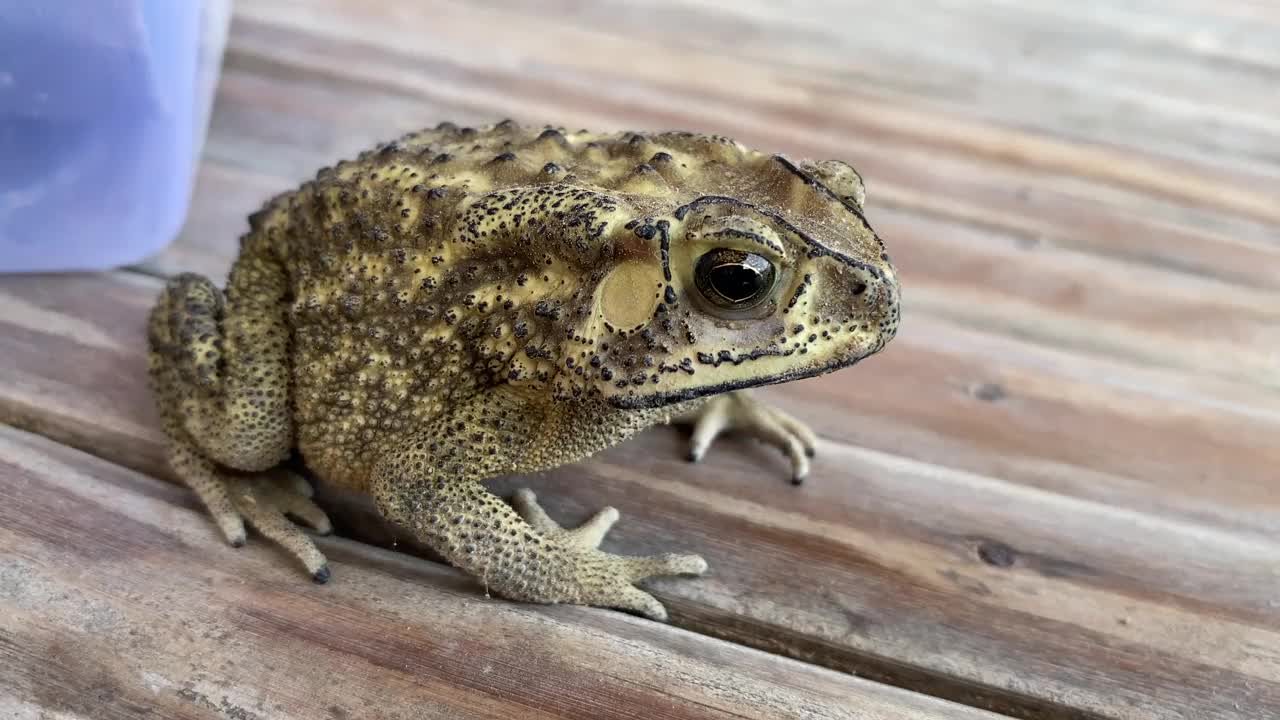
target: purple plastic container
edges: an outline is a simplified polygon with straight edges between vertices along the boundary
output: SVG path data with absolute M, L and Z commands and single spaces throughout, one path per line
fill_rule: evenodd
M 203 144 L 228 23 L 230 0 L 0 0 L 0 271 L 54 271 L 104 269 L 136 262 L 158 251 L 176 236 L 186 215 L 196 163 Z

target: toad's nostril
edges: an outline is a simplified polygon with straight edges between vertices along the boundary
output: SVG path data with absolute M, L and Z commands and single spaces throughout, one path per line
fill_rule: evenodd
M 853 285 L 852 290 L 852 295 L 859 296 L 866 292 L 868 287 L 866 283 L 858 282 Z

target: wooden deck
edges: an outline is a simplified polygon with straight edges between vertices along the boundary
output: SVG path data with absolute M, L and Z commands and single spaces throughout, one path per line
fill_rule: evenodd
M 445 2 L 240 0 L 190 220 L 176 244 L 139 267 L 102 274 L 0 277 L 0 578 L 0 718 L 726 718 L 1256 720 L 1280 718 L 1280 5 L 1262 0 L 804 2 Z M 782 456 L 744 440 L 722 441 L 698 467 L 683 463 L 680 431 L 658 428 L 585 464 L 494 485 L 499 492 L 529 484 L 567 522 L 612 503 L 624 516 L 606 546 L 627 553 L 672 545 L 707 557 L 709 577 L 651 584 L 673 613 L 669 626 L 603 610 L 507 604 L 428 556 L 349 498 L 327 497 L 342 537 L 322 539 L 335 580 L 315 587 L 266 542 L 227 548 L 188 492 L 171 484 L 146 383 L 143 319 L 164 275 L 184 269 L 224 277 L 250 210 L 328 163 L 417 126 L 507 118 L 603 129 L 692 128 L 732 135 L 756 147 L 852 161 L 868 180 L 869 218 L 888 243 L 904 283 L 904 327 L 884 354 L 848 371 L 763 392 L 822 436 L 810 483 L 790 488 Z

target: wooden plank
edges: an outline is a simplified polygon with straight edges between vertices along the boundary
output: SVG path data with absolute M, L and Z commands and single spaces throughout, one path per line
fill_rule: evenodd
M 766 393 L 816 425 L 824 435 L 812 482 L 798 490 L 785 485 L 783 464 L 772 452 L 737 440 L 724 443 L 700 466 L 683 463 L 680 432 L 658 428 L 591 461 L 540 476 L 498 482 L 497 491 L 528 484 L 549 504 L 554 515 L 572 523 L 604 503 L 618 506 L 625 516 L 608 546 L 629 553 L 675 547 L 705 554 L 714 572 L 705 580 L 653 583 L 679 625 L 952 699 L 1030 718 L 1255 718 L 1280 711 L 1280 535 L 1280 501 L 1265 468 L 1275 467 L 1277 411 L 1248 403 L 1248 391 L 1212 381 L 1161 382 L 1161 375 L 1122 369 L 1102 384 L 1109 366 L 1084 364 L 1011 342 L 994 355 L 977 349 L 971 331 L 938 327 L 932 350 L 907 343 L 890 359 Z M 14 369 L 0 386 L 0 420 L 40 431 L 121 464 L 163 474 L 161 446 L 145 387 L 142 320 L 158 281 L 119 274 L 60 279 L 10 278 L 0 283 L 0 365 Z M 341 532 L 392 546 L 406 538 L 370 522 L 366 506 L 337 505 Z M 1031 476 L 1023 481 L 949 468 L 911 457 L 917 450 Z M 1129 474 L 1074 467 L 1096 456 Z M 974 367 L 991 379 L 991 387 L 970 387 L 966 376 Z M 1218 461 L 1245 474 L 1243 480 L 1216 471 Z
M 601 106 L 602 100 L 554 86 L 522 90 L 533 103 L 560 92 L 555 117 L 571 124 L 696 124 L 721 131 L 747 130 L 743 140 L 797 152 L 847 157 L 858 163 L 887 204 L 872 203 L 871 218 L 888 240 L 909 292 L 904 295 L 908 314 L 922 312 L 1059 346 L 1233 379 L 1247 379 L 1273 390 L 1280 389 L 1280 366 L 1270 348 L 1280 344 L 1280 242 L 1280 225 L 1244 225 L 1219 215 L 1188 211 L 1104 186 L 975 159 L 972 153 L 941 152 L 910 138 L 812 140 L 813 133 L 774 122 L 768 134 L 723 125 L 718 118 L 626 106 Z M 277 191 L 376 140 L 445 115 L 466 121 L 487 106 L 490 120 L 500 114 L 541 114 L 520 95 L 456 97 L 437 85 L 447 81 L 470 88 L 515 81 L 490 69 L 458 71 L 417 58 L 405 59 L 373 46 L 355 46 L 342 53 L 331 52 L 333 39 L 251 20 L 238 23 L 232 36 L 232 55 L 215 116 L 209 156 L 245 170 L 256 180 L 278 175 Z M 205 234 L 195 225 L 173 249 L 152 263 L 152 268 L 192 268 L 184 253 L 220 275 L 235 246 L 234 236 Z M 388 89 L 388 78 L 410 78 L 403 87 Z M 430 69 L 428 74 L 410 74 L 417 65 Z
M 688 102 L 696 112 L 733 109 L 741 116 L 784 110 L 791 128 L 844 134 L 911 135 L 915 146 L 958 147 L 1039 168 L 1099 179 L 1275 222 L 1280 214 L 1262 182 L 1276 179 L 1277 101 L 1270 91 L 1280 58 L 1266 26 L 1153 7 L 1141 21 L 1182 35 L 1181 46 L 1153 42 L 1102 8 L 1091 13 L 1022 10 L 1013 2 L 959 3 L 921 0 L 888 9 L 870 0 L 844 4 L 813 2 L 783 6 L 761 0 L 743 3 L 604 2 L 587 9 L 567 2 L 535 7 L 513 2 L 432 2 L 406 7 L 394 2 L 352 3 L 347 0 L 316 0 L 304 15 L 288 0 L 239 7 L 237 17 L 287 28 L 354 50 L 357 37 L 419 66 L 415 76 L 369 78 L 372 85 L 427 84 L 459 97 L 480 98 L 501 86 L 517 99 L 551 85 L 582 90 L 585 81 L 609 78 L 589 95 L 605 103 L 626 94 L 633 112 L 681 112 L 674 105 Z M 1252 46 L 1268 66 L 1258 69 L 1245 62 L 1206 62 L 1184 38 L 1196 30 L 1202 42 Z M 371 48 L 329 63 L 357 72 L 370 68 Z M 634 33 L 641 20 L 662 32 Z M 544 94 L 540 104 L 553 105 L 562 93 Z M 620 51 L 643 62 L 617 63 Z
M 475 718 L 785 718 L 893 720 L 994 719 L 993 715 L 615 613 L 577 608 L 538 609 L 481 598 L 474 583 L 447 568 L 341 539 L 321 541 L 341 582 L 319 587 L 281 569 L 278 557 L 260 545 L 233 551 L 186 501 L 182 490 L 35 436 L 0 427 L 0 618 L 0 711 L 5 717 L 114 718 L 294 718 L 405 717 L 456 720 Z

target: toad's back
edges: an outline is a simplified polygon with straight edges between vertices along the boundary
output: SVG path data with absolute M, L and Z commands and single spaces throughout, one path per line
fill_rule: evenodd
M 546 382 L 551 374 L 549 344 L 565 334 L 564 306 L 581 306 L 582 278 L 604 270 L 606 229 L 649 206 L 676 204 L 699 193 L 695 180 L 718 168 L 737 166 L 752 153 L 729 139 L 680 133 L 648 137 L 636 134 L 600 135 L 500 125 L 484 131 L 448 126 L 409 135 L 320 172 L 300 189 L 276 197 L 250 219 L 252 231 L 245 239 L 246 256 L 259 251 L 281 258 L 291 284 L 286 320 L 291 332 L 295 442 L 313 468 L 333 481 L 362 487 L 372 465 L 383 453 L 381 441 L 420 425 L 480 387 L 522 380 Z M 512 377 L 515 354 L 526 357 L 519 375 Z
M 479 387 L 521 380 L 547 382 L 552 372 L 549 345 L 568 331 L 562 307 L 586 308 L 584 293 L 597 284 L 590 276 L 606 271 L 610 226 L 661 207 L 673 207 L 703 195 L 731 192 L 769 206 L 777 192 L 761 186 L 759 168 L 772 160 L 728 138 L 688 133 L 602 135 L 502 123 L 485 131 L 448 125 L 408 135 L 319 172 L 316 179 L 274 199 L 252 217 L 246 248 L 257 246 L 283 259 L 292 288 L 286 321 L 291 329 L 295 442 L 315 469 L 332 480 L 362 487 L 372 463 L 385 452 L 380 443 L 425 422 Z M 525 361 L 513 371 L 517 354 Z

